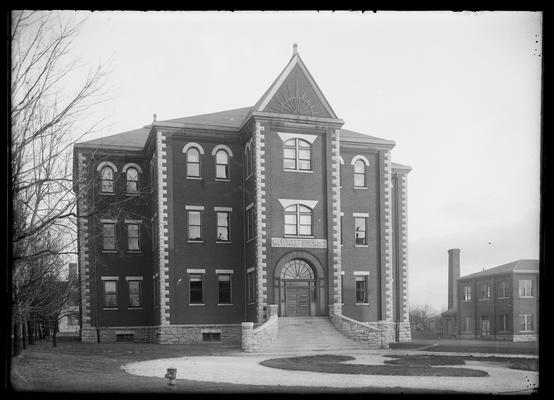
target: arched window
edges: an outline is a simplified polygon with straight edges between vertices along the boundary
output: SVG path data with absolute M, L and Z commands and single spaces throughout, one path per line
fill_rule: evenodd
M 281 279 L 298 280 L 314 280 L 314 274 L 312 269 L 310 265 L 306 261 L 299 259 L 295 259 L 290 261 L 285 264 L 280 275 Z
M 101 192 L 106 193 L 113 193 L 114 189 L 114 173 L 113 169 L 109 166 L 105 165 L 101 170 Z
M 132 167 L 127 169 L 126 174 L 126 183 L 127 181 L 126 187 L 127 193 L 136 193 L 138 192 L 138 188 L 139 174 L 137 169 Z
M 228 153 L 224 150 L 220 150 L 216 152 L 216 179 L 229 179 L 229 157 Z
M 364 162 L 360 159 L 354 163 L 354 187 L 366 187 L 366 166 Z
M 187 151 L 186 155 L 187 169 L 187 177 L 200 177 L 200 153 L 198 149 L 194 147 L 190 147 Z
M 302 236 L 312 236 L 312 210 L 306 206 L 298 204 L 294 204 L 285 208 L 285 222 L 284 231 L 285 235 Z
M 294 138 L 295 139 L 290 139 L 284 142 L 284 169 L 291 170 L 311 171 L 311 148 L 310 143 L 302 139 Z

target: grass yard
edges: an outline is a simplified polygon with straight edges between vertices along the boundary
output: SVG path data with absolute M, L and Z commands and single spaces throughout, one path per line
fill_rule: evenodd
M 394 359 L 385 361 L 386 364 L 393 365 L 418 366 L 427 366 L 432 365 L 436 366 L 441 365 L 466 365 L 465 361 L 479 361 L 499 363 L 506 365 L 510 368 L 515 369 L 523 370 L 538 371 L 538 359 L 511 357 L 487 356 L 475 356 L 471 355 L 463 356 L 433 355 L 384 355 L 384 357 L 389 357 Z
M 231 356 L 241 351 L 238 347 L 218 344 L 188 345 L 166 345 L 123 343 L 103 344 L 84 344 L 73 338 L 59 337 L 58 348 L 53 348 L 50 342 L 43 341 L 29 347 L 19 356 L 11 359 L 11 377 L 12 389 L 16 391 L 47 392 L 94 392 L 99 393 L 118 392 L 141 393 L 193 392 L 208 393 L 351 393 L 430 393 L 428 390 L 398 387 L 390 388 L 365 387 L 361 388 L 327 388 L 284 386 L 243 385 L 192 381 L 184 379 L 177 379 L 177 386 L 174 390 L 168 388 L 166 379 L 131 375 L 123 371 L 120 366 L 127 363 L 162 358 L 185 356 L 227 355 Z M 186 371 L 178 371 L 178 378 L 186 377 Z M 455 393 L 450 391 L 438 390 L 431 393 Z
M 489 376 L 487 372 L 476 369 L 449 367 L 444 367 L 441 365 L 462 365 L 466 363 L 462 360 L 451 360 L 437 359 L 436 362 L 432 356 L 425 356 L 424 362 L 420 362 L 416 364 L 391 363 L 384 365 L 344 364 L 343 361 L 351 361 L 356 357 L 337 355 L 317 355 L 313 356 L 278 358 L 262 361 L 260 364 L 268 367 L 289 370 L 305 371 L 325 373 L 359 374 L 368 375 L 418 376 L 468 377 L 484 377 Z M 440 367 L 435 367 L 435 365 L 440 365 Z

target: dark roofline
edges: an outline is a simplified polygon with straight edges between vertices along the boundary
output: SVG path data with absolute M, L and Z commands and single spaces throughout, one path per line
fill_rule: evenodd
M 522 261 L 532 262 L 536 262 L 536 270 L 525 270 L 526 272 L 533 273 L 539 273 L 539 260 L 531 259 L 520 259 L 515 261 L 481 271 L 476 272 L 471 274 L 459 277 L 457 280 L 461 280 L 470 279 L 477 277 L 482 277 L 499 274 L 504 274 L 519 273 L 518 269 L 519 265 Z M 533 265 L 529 268 L 535 268 Z

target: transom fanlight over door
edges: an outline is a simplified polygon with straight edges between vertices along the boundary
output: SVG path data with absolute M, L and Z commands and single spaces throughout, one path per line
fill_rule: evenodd
M 281 273 L 281 279 L 300 280 L 313 280 L 314 276 L 313 271 L 309 264 L 303 260 L 299 259 L 295 259 L 286 263 Z

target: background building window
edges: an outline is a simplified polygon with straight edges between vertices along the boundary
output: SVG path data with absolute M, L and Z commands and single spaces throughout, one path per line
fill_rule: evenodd
M 131 280 L 128 281 L 129 299 L 129 307 L 142 307 L 142 281 L 136 280 L 137 281 Z
M 229 156 L 225 150 L 220 150 L 216 152 L 216 178 L 221 179 L 229 179 Z
M 188 241 L 202 241 L 201 234 L 201 211 L 188 211 Z
M 126 187 L 127 193 L 137 193 L 138 191 L 138 179 L 139 177 L 137 169 L 133 168 L 128 168 L 126 172 Z
M 192 147 L 187 150 L 186 156 L 187 162 L 187 177 L 200 177 L 200 153 L 198 149 Z
M 509 325 L 509 321 L 510 319 L 508 314 L 502 314 L 498 316 L 498 320 L 497 331 L 502 332 L 507 332 L 510 330 Z
M 226 242 L 230 241 L 230 212 L 217 212 L 217 241 Z
M 366 187 L 366 175 L 365 170 L 366 168 L 365 163 L 361 160 L 357 160 L 354 164 L 354 186 L 357 187 Z
M 472 330 L 472 318 L 469 316 L 465 316 L 463 320 L 463 330 L 466 332 L 471 332 Z
M 248 301 L 249 303 L 254 302 L 256 297 L 255 294 L 255 271 L 252 271 L 247 273 L 247 281 Z
M 190 304 L 203 304 L 203 294 L 202 275 L 190 275 Z
M 471 301 L 471 286 L 464 286 L 463 299 L 465 301 Z
M 355 278 L 356 286 L 356 303 L 366 303 L 368 302 L 367 295 L 367 276 L 358 276 Z
M 528 332 L 533 331 L 533 315 L 531 314 L 520 314 L 520 332 Z
M 480 317 L 481 329 L 481 336 L 489 336 L 490 334 L 490 321 L 488 316 L 482 316 Z
M 487 299 L 491 297 L 491 287 L 489 283 L 482 283 L 480 287 L 481 287 L 481 298 L 483 299 Z
M 295 139 L 291 139 L 284 142 L 284 169 L 289 170 L 311 170 L 311 147 L 309 143 L 301 139 Z
M 509 297 L 509 285 L 507 281 L 502 281 L 499 283 L 498 292 L 498 298 L 504 298 Z
M 232 304 L 231 297 L 231 274 L 218 274 L 218 304 Z
M 366 231 L 367 223 L 367 218 L 365 217 L 356 217 L 354 218 L 355 222 L 355 244 L 358 245 L 367 245 Z
M 519 280 L 519 297 L 532 297 L 533 293 L 532 280 Z
M 246 224 L 247 236 L 247 240 L 253 239 L 255 234 L 255 222 L 254 207 L 252 207 L 246 211 Z
M 117 280 L 103 280 L 103 307 L 110 308 L 118 306 L 117 287 Z
M 106 193 L 113 193 L 114 189 L 114 172 L 112 168 L 108 166 L 104 166 L 101 170 L 101 192 Z
M 103 223 L 103 249 L 106 250 L 115 250 L 116 248 L 116 243 L 115 224 L 113 223 Z
M 129 224 L 127 225 L 128 237 L 128 250 L 133 251 L 140 251 L 140 225 L 138 224 Z
M 284 213 L 285 219 L 284 231 L 285 235 L 302 236 L 312 236 L 312 210 L 308 207 L 298 204 L 285 207 Z

